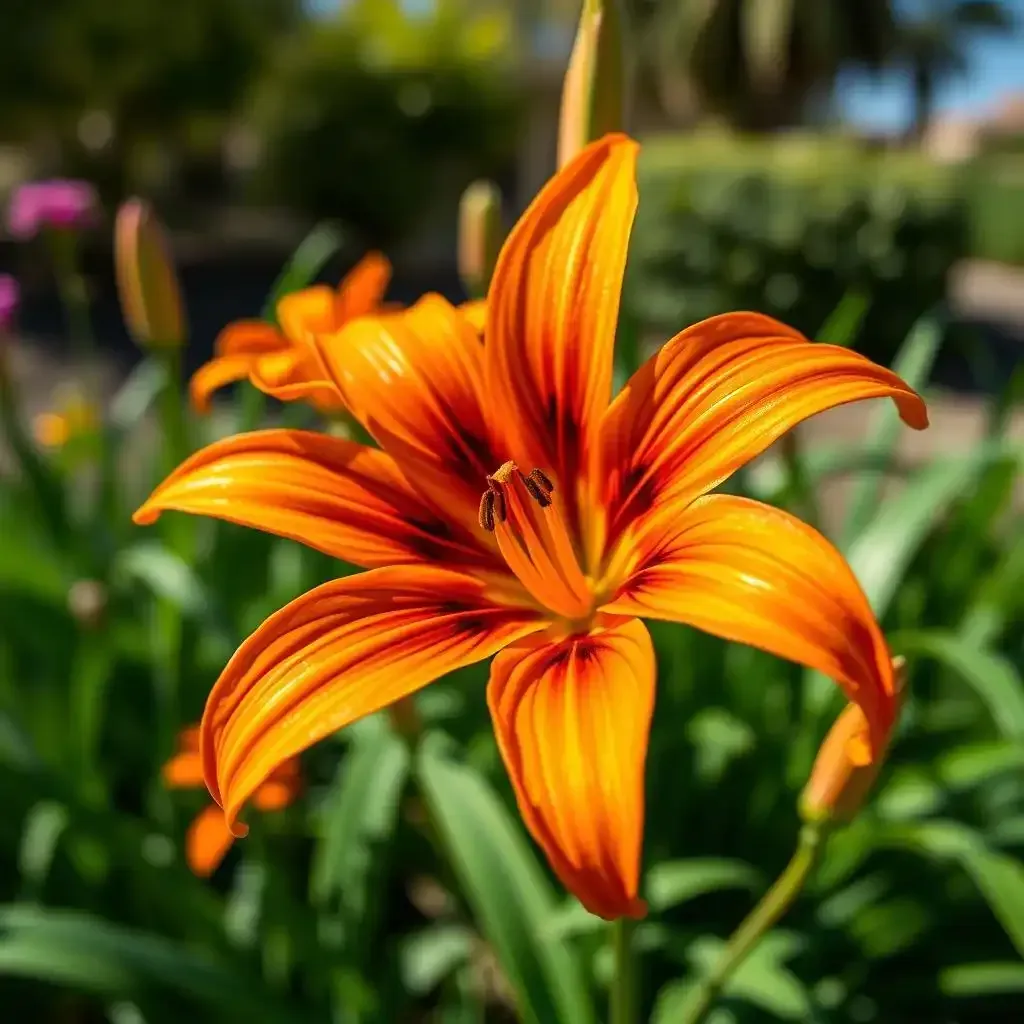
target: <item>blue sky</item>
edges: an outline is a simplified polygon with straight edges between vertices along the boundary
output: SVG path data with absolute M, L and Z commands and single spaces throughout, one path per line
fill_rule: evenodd
M 996 105 L 1001 97 L 1012 91 L 1024 92 L 1024 0 L 1005 0 L 1004 6 L 1015 15 L 1019 26 L 1018 34 L 1008 38 L 975 37 L 967 46 L 971 66 L 968 73 L 945 84 L 937 97 L 937 106 L 940 113 L 975 113 Z M 852 76 L 840 86 L 840 107 L 850 120 L 877 130 L 900 130 L 908 124 L 911 116 L 911 93 L 906 80 L 895 74 L 876 79 Z M 904 6 L 910 8 L 914 6 L 909 0 L 905 0 Z

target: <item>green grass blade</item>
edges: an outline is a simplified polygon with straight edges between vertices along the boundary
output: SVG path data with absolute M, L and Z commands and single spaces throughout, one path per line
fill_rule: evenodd
M 562 943 L 543 940 L 542 929 L 556 908 L 556 897 L 537 859 L 514 820 L 480 774 L 446 757 L 441 736 L 433 735 L 423 742 L 417 764 L 417 779 L 458 880 L 480 926 L 494 950 L 514 990 L 520 1019 L 531 1024 L 594 1024 L 594 1011 L 578 961 Z
M 926 383 L 942 340 L 942 326 L 931 318 L 920 320 L 902 346 L 893 364 L 894 371 L 916 390 L 920 390 Z M 865 528 L 878 504 L 884 476 L 882 472 L 866 472 L 852 495 L 843 533 L 845 546 L 849 546 Z M 875 413 L 866 443 L 892 453 L 903 426 L 893 402 L 888 402 Z
M 162 992 L 189 996 L 197 1002 L 219 1010 L 223 1019 L 244 1019 L 265 1024 L 296 1024 L 303 1018 L 292 1015 L 261 987 L 259 980 L 195 953 L 161 937 L 121 927 L 83 913 L 30 906 L 9 905 L 0 909 L 0 974 L 34 978 L 106 996 L 132 998 L 145 1007 L 147 998 L 159 1007 Z
M 976 646 L 952 634 L 935 631 L 897 633 L 890 639 L 894 652 L 911 656 L 926 657 L 938 661 L 969 685 L 988 710 L 1002 735 L 1011 739 L 1024 739 L 1024 683 L 1011 661 L 998 654 Z
M 313 281 L 325 265 L 342 247 L 344 239 L 340 231 L 332 224 L 324 223 L 316 225 L 299 245 L 274 284 L 263 308 L 262 317 L 270 322 L 276 323 L 276 307 L 281 298 L 290 293 L 305 287 Z
M 1005 455 L 1005 447 L 1000 443 L 982 445 L 963 458 L 938 460 L 923 467 L 912 475 L 901 493 L 881 505 L 847 550 L 847 557 L 879 618 L 885 615 L 910 562 L 929 533 L 956 499 L 973 486 L 982 470 L 994 460 Z
M 844 296 L 835 310 L 831 313 L 817 333 L 816 341 L 851 348 L 855 343 L 861 326 L 870 306 L 870 299 L 867 293 L 859 289 L 851 289 Z
M 311 900 L 315 906 L 329 909 L 338 908 L 345 928 L 344 944 L 352 954 L 369 948 L 367 933 L 388 845 L 392 843 L 399 820 L 400 801 L 408 778 L 410 758 L 407 746 L 389 727 L 385 718 L 372 718 L 352 729 L 355 735 L 322 808 L 321 818 L 323 831 L 315 850 L 310 879 Z

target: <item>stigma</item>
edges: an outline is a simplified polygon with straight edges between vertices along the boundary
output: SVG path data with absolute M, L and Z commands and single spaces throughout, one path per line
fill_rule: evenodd
M 513 461 L 507 461 L 493 474 L 486 475 L 487 487 L 481 498 L 479 509 L 479 524 L 486 532 L 494 532 L 496 525 L 507 521 L 508 507 L 505 490 L 513 481 L 518 480 L 530 496 L 540 508 L 548 508 L 552 503 L 553 483 L 544 472 L 536 468 L 528 474 L 524 474 Z

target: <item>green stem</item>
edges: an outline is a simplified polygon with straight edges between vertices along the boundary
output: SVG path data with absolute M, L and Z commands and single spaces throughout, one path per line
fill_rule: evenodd
M 730 978 L 764 936 L 785 914 L 802 890 L 819 859 L 826 831 L 822 825 L 805 825 L 801 830 L 797 848 L 790 862 L 768 892 L 735 931 L 716 967 L 702 985 L 681 1019 L 681 1024 L 698 1024 L 711 1008 Z
M 621 918 L 612 925 L 612 936 L 614 963 L 614 972 L 610 994 L 609 1013 L 609 1024 L 633 1024 L 636 1020 L 636 994 L 634 964 L 632 944 L 636 923 L 633 919 Z
M 799 440 L 793 429 L 781 437 L 780 445 L 781 453 L 787 474 L 787 487 L 800 515 L 811 525 L 817 527 L 820 522 L 820 512 L 813 486 L 808 478 L 804 459 Z

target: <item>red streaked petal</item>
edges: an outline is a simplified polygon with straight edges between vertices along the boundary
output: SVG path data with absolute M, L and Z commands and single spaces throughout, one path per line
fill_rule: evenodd
M 637 897 L 644 822 L 644 772 L 655 687 L 655 656 L 649 635 L 642 622 L 633 619 L 556 643 L 528 642 L 505 649 L 494 658 L 487 697 L 498 743 L 512 782 L 523 819 L 562 882 L 589 911 L 607 919 L 645 914 L 646 906 Z
M 320 345 L 322 358 L 351 411 L 399 464 L 412 484 L 425 493 L 436 507 L 462 523 L 473 522 L 488 473 L 496 469 L 501 461 L 492 452 L 482 406 L 482 350 L 477 333 L 459 311 L 438 295 L 427 295 L 407 310 L 391 314 L 358 318 Z
M 241 807 L 283 762 L 354 721 L 383 708 L 457 668 L 486 659 L 507 644 L 544 627 L 547 622 L 533 611 L 496 606 L 485 583 L 461 574 L 433 567 L 408 565 L 383 568 L 330 582 L 310 591 L 267 619 L 239 648 L 216 683 L 208 699 L 202 721 L 201 741 L 207 786 L 232 823 Z
M 848 349 L 809 341 L 798 332 L 769 317 L 755 313 L 731 313 L 705 320 L 681 332 L 641 367 L 609 408 L 601 428 L 606 501 L 612 517 L 612 537 L 629 521 L 661 501 L 686 501 L 707 492 L 764 450 L 781 435 L 812 415 L 845 403 L 871 398 L 892 397 L 909 426 L 920 429 L 928 425 L 924 402 L 897 375 Z
M 870 726 L 871 749 L 861 752 L 868 760 L 884 749 L 895 714 L 895 687 L 889 651 L 868 602 L 853 573 L 838 551 L 818 532 L 787 513 L 752 500 L 726 495 L 701 497 L 686 508 L 665 507 L 658 547 L 644 552 L 630 579 L 604 611 L 681 622 L 731 641 L 747 644 L 822 672 L 840 684 L 849 700 L 860 706 Z
M 488 416 L 496 438 L 504 439 L 507 455 L 525 469 L 542 468 L 568 496 L 571 512 L 588 499 L 589 458 L 596 445 L 598 425 L 610 399 L 614 342 L 628 242 L 637 202 L 635 172 L 638 144 L 624 135 L 610 135 L 584 148 L 547 183 L 510 233 L 499 256 L 486 301 L 485 349 Z
M 217 806 L 212 805 L 204 808 L 191 823 L 186 836 L 186 859 L 192 871 L 200 877 L 207 877 L 213 873 L 220 864 L 233 842 L 234 838 L 227 826 L 222 812 Z
M 274 429 L 233 436 L 208 446 L 187 459 L 153 493 L 133 517 L 137 524 L 150 524 L 167 509 L 210 516 L 287 537 L 348 562 L 365 567 L 424 561 L 445 561 L 460 564 L 497 567 L 501 564 L 493 554 L 478 546 L 469 532 L 458 534 L 418 497 L 386 453 L 339 438 L 306 431 Z

